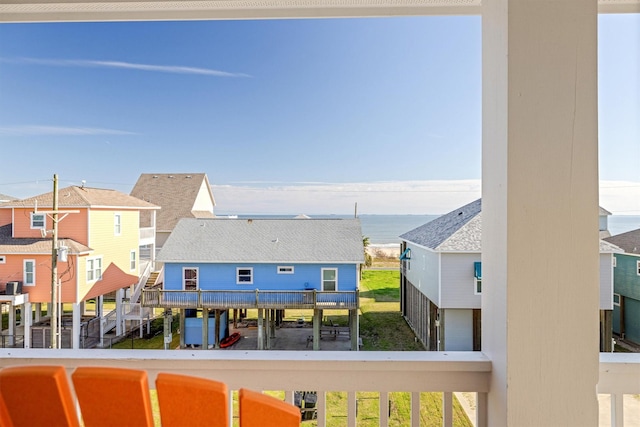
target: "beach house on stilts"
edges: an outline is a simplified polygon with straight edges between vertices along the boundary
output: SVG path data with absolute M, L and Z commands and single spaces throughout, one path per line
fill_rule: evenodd
M 349 314 L 349 334 L 352 350 L 358 350 L 358 305 L 359 265 L 364 262 L 361 226 L 359 219 L 183 219 L 178 224 L 158 255 L 158 260 L 164 264 L 164 281 L 162 289 L 147 289 L 143 291 L 143 306 L 179 310 L 181 330 L 181 346 L 196 345 L 206 350 L 209 346 L 217 347 L 226 334 L 229 310 L 258 309 L 258 349 L 270 349 L 269 340 L 275 336 L 275 319 L 288 309 L 313 309 L 313 350 L 319 350 L 322 318 L 324 312 L 335 310 L 347 310 Z

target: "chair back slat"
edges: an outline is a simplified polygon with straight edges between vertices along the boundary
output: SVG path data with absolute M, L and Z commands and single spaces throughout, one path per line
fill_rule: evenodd
M 163 427 L 181 427 L 187 425 L 191 427 L 229 427 L 229 395 L 226 384 L 211 380 L 182 375 L 163 373 L 158 373 L 156 380 L 156 387 L 162 424 Z
M 18 427 L 59 426 L 78 427 L 79 423 L 69 382 L 65 369 L 61 366 L 11 366 L 0 369 L 0 393 L 5 413 L 0 408 L 0 423 L 4 426 Z
M 111 367 L 79 367 L 72 373 L 72 379 L 85 427 L 111 427 L 121 425 L 128 425 L 142 427 L 153 427 L 154 423 L 151 406 L 148 379 L 146 371 Z

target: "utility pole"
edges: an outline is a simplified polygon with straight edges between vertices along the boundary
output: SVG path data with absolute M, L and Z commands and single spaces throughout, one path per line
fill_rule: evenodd
M 54 174 L 53 179 L 53 196 L 52 223 L 53 227 L 52 236 L 52 260 L 51 295 L 51 299 L 52 297 L 50 322 L 51 328 L 51 348 L 58 349 L 57 323 L 57 315 L 58 310 L 57 303 L 58 299 L 57 292 L 58 288 L 57 283 L 58 279 L 57 268 L 58 253 L 57 252 L 58 230 L 58 179 L 57 174 Z

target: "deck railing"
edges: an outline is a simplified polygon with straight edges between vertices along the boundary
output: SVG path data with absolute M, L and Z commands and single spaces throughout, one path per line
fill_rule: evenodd
M 142 305 L 148 307 L 171 308 L 198 308 L 217 309 L 238 308 L 242 309 L 249 308 L 278 309 L 354 309 L 358 308 L 358 291 L 352 291 L 261 291 L 257 290 L 237 291 L 215 291 L 211 290 L 181 291 L 153 289 L 144 289 L 142 293 Z
M 60 364 L 71 370 L 79 366 L 114 366 L 148 370 L 151 388 L 157 372 L 169 372 L 219 380 L 225 382 L 234 390 L 245 387 L 261 390 L 282 390 L 289 401 L 293 401 L 293 392 L 299 390 L 313 390 L 318 392 L 317 412 L 319 427 L 326 426 L 327 415 L 326 396 L 327 391 L 343 391 L 347 393 L 347 426 L 356 426 L 357 391 L 377 392 L 379 403 L 378 426 L 389 425 L 389 392 L 408 392 L 411 396 L 411 426 L 420 426 L 419 412 L 420 392 L 443 392 L 443 426 L 453 425 L 452 392 L 471 392 L 476 394 L 476 426 L 487 426 L 487 396 L 491 367 L 491 362 L 480 352 L 283 352 L 265 351 L 233 352 L 171 351 L 73 350 L 30 350 L 14 349 L 0 351 L 1 366 L 32 364 Z M 640 354 L 601 354 L 599 392 L 611 395 L 611 413 L 603 416 L 611 418 L 611 426 L 624 426 L 623 396 L 640 394 Z
M 317 410 L 318 426 L 324 427 L 332 414 L 327 411 L 327 392 L 346 391 L 347 398 L 346 423 L 348 427 L 356 427 L 358 392 L 378 392 L 378 426 L 389 426 L 389 397 L 392 392 L 409 392 L 411 405 L 410 420 L 404 420 L 403 425 L 420 426 L 420 392 L 442 392 L 443 406 L 442 425 L 453 426 L 453 392 L 470 392 L 476 395 L 476 415 L 473 423 L 478 427 L 487 426 L 487 396 L 491 372 L 491 362 L 482 352 L 360 352 L 240 351 L 78 350 L 1 349 L 0 354 L 0 366 L 47 364 L 63 365 L 70 371 L 80 366 L 112 366 L 146 370 L 149 374 L 150 387 L 154 388 L 155 377 L 160 371 L 218 380 L 227 383 L 232 391 L 244 387 L 259 390 L 284 391 L 285 399 L 293 403 L 294 391 L 310 390 L 318 392 Z M 598 393 L 611 395 L 611 413 L 601 414 L 601 418 L 611 419 L 611 426 L 635 425 L 629 417 L 625 423 L 623 397 L 637 399 L 633 395 L 640 394 L 640 354 L 602 353 L 601 357 Z

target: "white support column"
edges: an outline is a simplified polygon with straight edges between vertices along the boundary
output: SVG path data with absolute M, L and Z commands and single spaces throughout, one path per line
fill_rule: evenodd
M 79 349 L 80 347 L 81 318 L 81 309 L 79 303 L 73 303 L 72 306 L 73 312 L 72 317 L 73 315 L 72 328 L 72 335 L 71 339 L 72 343 L 72 349 Z
M 356 392 L 350 390 L 347 394 L 347 427 L 357 427 L 357 401 Z
M 115 294 L 116 310 L 116 335 L 119 336 L 123 334 L 125 330 L 123 318 L 122 307 L 123 307 L 122 302 L 123 297 L 124 293 L 123 289 L 118 289 Z
M 482 255 L 484 283 L 482 298 L 482 348 L 492 362 L 487 424 L 493 426 L 595 426 L 599 423 L 596 387 L 598 380 L 598 273 L 597 44 L 597 2 L 593 0 L 540 1 L 536 0 L 487 0 L 483 6 L 483 194 Z
M 258 309 L 257 335 L 257 349 L 260 350 L 264 350 L 264 330 L 263 313 L 263 309 Z
M 15 341 L 16 327 L 16 308 L 13 303 L 9 303 L 8 322 L 8 336 L 9 334 L 8 343 L 9 345 L 13 346 Z
M 37 323 L 41 321 L 42 313 L 42 304 L 40 303 L 35 303 L 35 315 L 34 322 Z
M 389 427 L 389 392 L 379 392 L 379 423 L 381 427 Z
M 31 303 L 25 302 L 22 310 L 23 336 L 24 348 L 30 348 L 31 344 L 31 327 L 32 319 L 31 315 L 32 309 Z

